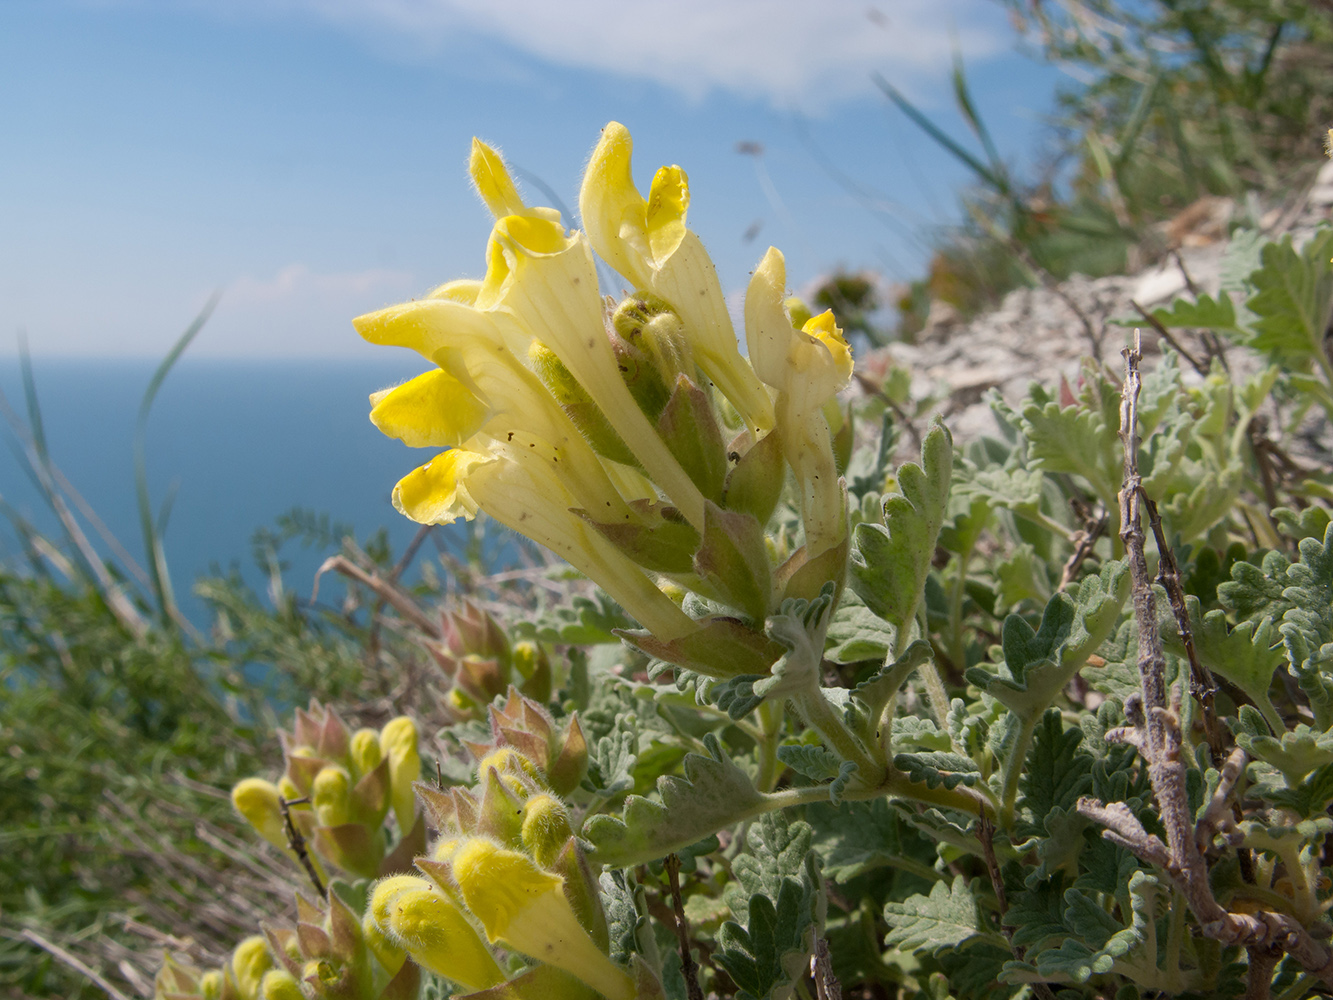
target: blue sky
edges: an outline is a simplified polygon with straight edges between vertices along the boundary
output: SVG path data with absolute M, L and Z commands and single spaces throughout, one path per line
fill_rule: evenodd
M 660 163 L 680 163 L 691 175 L 691 221 L 718 262 L 725 289 L 736 290 L 770 243 L 787 253 L 789 278 L 798 288 L 838 264 L 905 279 L 921 273 L 930 232 L 952 218 L 963 171 L 887 104 L 870 79 L 878 71 L 961 136 L 947 84 L 952 51 L 962 52 L 981 107 L 1007 157 L 1020 164 L 1034 156 L 1058 75 L 1022 57 L 1002 8 L 985 0 L 686 0 L 175 0 L 4 0 L 0 12 L 0 354 L 9 355 L 21 329 L 37 356 L 161 355 L 216 288 L 223 300 L 191 353 L 235 357 L 367 357 L 348 321 L 353 315 L 422 293 L 444 279 L 479 275 L 489 218 L 468 188 L 465 167 L 470 137 L 478 134 L 572 205 L 583 162 L 607 119 L 623 121 L 636 136 L 636 174 L 643 189 Z M 762 158 L 737 153 L 741 141 L 762 143 Z M 529 182 L 530 201 L 548 200 Z

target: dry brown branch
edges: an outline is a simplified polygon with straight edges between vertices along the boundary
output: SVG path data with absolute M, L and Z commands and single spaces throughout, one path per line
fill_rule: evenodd
M 1182 894 L 1205 935 L 1227 945 L 1284 950 L 1327 985 L 1333 986 L 1333 952 L 1290 916 L 1272 911 L 1230 913 L 1214 898 L 1188 799 L 1186 784 L 1187 768 L 1179 719 L 1181 690 L 1177 685 L 1168 704 L 1165 677 L 1165 659 L 1158 630 L 1154 595 L 1145 553 L 1145 536 L 1142 523 L 1143 491 L 1138 465 L 1139 444 L 1137 411 L 1140 388 L 1141 334 L 1136 330 L 1133 347 L 1125 351 L 1126 375 L 1121 405 L 1121 436 L 1125 450 L 1123 487 L 1120 492 L 1121 536 L 1129 564 L 1139 647 L 1138 664 L 1142 703 L 1129 720 L 1138 731 L 1137 743 L 1145 760 L 1167 841 L 1148 833 L 1124 803 L 1105 804 L 1088 798 L 1080 799 L 1078 812 L 1106 827 L 1102 834 L 1163 871 Z
M 673 853 L 668 855 L 665 862 L 673 908 L 673 921 L 677 936 L 681 960 L 681 971 L 686 983 L 688 1000 L 703 1000 L 703 993 L 698 980 L 697 968 L 691 953 L 687 919 L 684 910 L 679 880 L 680 862 L 679 856 Z

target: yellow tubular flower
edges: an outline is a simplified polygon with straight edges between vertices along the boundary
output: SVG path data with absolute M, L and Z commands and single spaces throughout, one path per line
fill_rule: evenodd
M 488 267 L 476 308 L 495 311 L 513 353 L 524 353 L 533 338 L 548 347 L 576 378 L 655 481 L 689 521 L 702 531 L 704 499 L 638 406 L 620 374 L 604 325 L 604 306 L 599 294 L 593 252 L 580 232 L 568 235 L 555 223 L 523 216 L 510 216 L 496 222 L 488 251 Z
M 698 626 L 659 590 L 647 574 L 584 520 L 570 511 L 579 505 L 559 480 L 551 480 L 541 460 L 534 456 L 536 442 L 515 431 L 514 440 L 486 455 L 454 448 L 402 479 L 394 490 L 394 506 L 419 523 L 451 523 L 459 517 L 471 518 L 479 508 L 501 523 L 554 551 L 598 584 L 647 629 L 664 640 L 683 637 Z
M 807 321 L 803 330 L 795 330 L 785 307 L 785 264 L 782 253 L 771 247 L 754 273 L 747 292 L 745 307 L 746 335 L 751 361 L 759 378 L 779 392 L 776 404 L 778 429 L 786 457 L 800 482 L 807 553 L 811 558 L 842 541 L 846 532 L 846 513 L 832 448 L 832 435 L 821 408 L 849 382 L 852 370 L 851 351 L 828 312 Z
M 354 319 L 354 326 L 368 342 L 413 348 L 441 366 L 441 371 L 429 373 L 396 388 L 372 395 L 372 420 L 385 433 L 413 446 L 457 447 L 479 436 L 506 443 L 512 430 L 521 428 L 551 445 L 543 454 L 554 459 L 550 473 L 568 481 L 584 509 L 610 512 L 616 520 L 630 512 L 590 446 L 537 377 L 505 343 L 501 323 L 450 296 L 383 309 Z M 518 344 L 526 358 L 527 343 Z
M 594 250 L 639 289 L 650 290 L 672 304 L 685 323 L 700 367 L 740 412 L 751 430 L 759 434 L 773 426 L 774 415 L 769 397 L 741 356 L 716 271 L 699 238 L 684 224 L 689 202 L 688 180 L 680 167 L 662 167 L 653 180 L 648 199 L 643 198 L 634 184 L 631 171 L 632 140 L 626 127 L 613 121 L 605 127 L 585 173 L 580 193 L 580 213 Z
M 504 973 L 476 930 L 457 906 L 440 893 L 429 889 L 408 889 L 396 894 L 388 910 L 386 930 L 408 953 L 416 963 L 473 991 L 483 990 L 504 982 Z
M 540 869 L 529 856 L 501 848 L 487 840 L 476 838 L 461 846 L 452 859 L 453 870 L 469 909 L 482 923 L 490 940 L 570 973 L 611 1000 L 634 1000 L 637 994 L 634 979 L 612 962 L 592 940 L 579 921 L 564 894 L 562 878 Z
M 498 219 L 510 215 L 528 215 L 554 222 L 561 220 L 557 209 L 541 207 L 530 208 L 523 202 L 500 154 L 490 146 L 474 137 L 469 162 L 469 173 L 480 196 L 494 216 Z

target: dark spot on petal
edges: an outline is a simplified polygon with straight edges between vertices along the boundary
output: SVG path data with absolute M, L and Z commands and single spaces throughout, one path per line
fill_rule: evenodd
M 514 432 L 508 432 L 507 439 L 510 442 L 512 442 L 514 437 Z

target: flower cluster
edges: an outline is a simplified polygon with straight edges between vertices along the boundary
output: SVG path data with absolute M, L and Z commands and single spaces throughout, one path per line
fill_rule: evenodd
M 478 758 L 476 786 L 443 790 L 419 783 L 418 794 L 439 837 L 429 855 L 415 859 L 421 875 L 397 875 L 378 881 L 371 895 L 366 919 L 417 964 L 475 992 L 505 985 L 505 996 L 553 998 L 587 996 L 588 987 L 610 1000 L 627 1000 L 659 991 L 646 971 L 636 968 L 637 976 L 611 961 L 609 933 L 596 882 L 558 788 L 568 791 L 577 783 L 587 759 L 577 721 L 572 719 L 563 738 L 556 738 L 549 714 L 511 689 L 506 708 L 491 710 L 493 743 L 469 747 Z M 498 944 L 530 966 L 512 979 L 490 948 Z
M 444 634 L 440 642 L 426 642 L 425 647 L 452 683 L 444 703 L 451 715 L 459 719 L 484 717 L 484 708 L 507 691 L 512 683 L 519 684 L 522 694 L 543 702 L 550 697 L 552 677 L 550 660 L 539 644 L 528 640 L 512 642 L 504 630 L 489 614 L 469 602 L 464 602 L 460 608 L 442 615 Z
M 784 257 L 770 248 L 753 274 L 744 304 L 748 360 L 741 355 L 715 268 L 696 234 L 685 225 L 690 191 L 683 169 L 660 168 L 645 199 L 631 179 L 631 137 L 622 125 L 606 126 L 584 176 L 578 204 L 586 231 L 566 231 L 556 210 L 525 205 L 498 153 L 475 140 L 470 163 L 472 180 L 496 219 L 487 247 L 484 279 L 445 283 L 424 298 L 359 317 L 354 324 L 367 341 L 413 348 L 438 367 L 402 385 L 373 395 L 371 418 L 382 431 L 413 446 L 447 449 L 397 483 L 393 500 L 400 511 L 421 523 L 448 523 L 481 512 L 553 550 L 599 584 L 645 627 L 652 654 L 717 676 L 766 670 L 779 653 L 762 634 L 762 622 L 787 597 L 813 598 L 830 579 L 841 586 L 848 550 L 846 508 L 829 417 L 842 424 L 835 397 L 851 376 L 852 358 L 830 312 L 795 325 L 786 304 Z M 802 545 L 774 546 L 764 531 L 790 479 L 801 512 Z M 600 294 L 594 252 L 619 272 L 634 290 L 617 302 Z M 684 588 L 730 613 L 693 617 L 666 593 Z
M 260 778 L 244 779 L 232 789 L 234 808 L 269 842 L 291 856 L 292 852 L 283 809 L 285 799 L 293 827 L 314 850 L 316 871 L 323 878 L 319 857 L 342 870 L 369 879 L 385 873 L 385 865 L 400 865 L 398 858 L 385 859 L 386 839 L 382 824 L 392 808 L 404 845 L 397 853 L 410 860 L 413 843 L 424 844 L 424 830 L 417 817 L 413 786 L 421 773 L 417 727 L 406 715 L 392 720 L 379 731 L 364 728 L 351 733 L 336 713 L 313 702 L 308 711 L 298 709 L 292 733 L 280 732 L 287 767 L 277 785 Z

